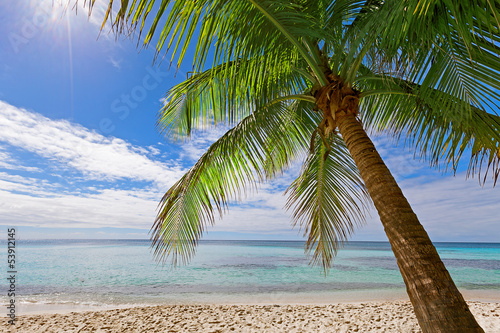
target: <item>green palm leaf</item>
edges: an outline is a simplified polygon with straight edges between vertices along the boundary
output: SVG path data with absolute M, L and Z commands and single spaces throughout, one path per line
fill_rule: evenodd
M 308 49 L 307 42 L 302 41 L 303 37 L 320 39 L 322 31 L 310 11 L 317 12 L 317 4 L 307 0 L 301 4 L 280 0 L 267 1 L 263 0 L 233 1 L 222 0 L 178 1 L 163 0 L 160 5 L 152 22 L 147 21 L 155 0 L 138 0 L 131 3 L 123 1 L 113 23 L 116 30 L 122 32 L 128 28 L 133 29 L 139 28 L 139 34 L 142 34 L 144 27 L 149 23 L 144 42 L 146 46 L 150 44 L 159 26 L 163 24 L 156 46 L 157 53 L 172 51 L 171 62 L 176 56 L 178 67 L 192 43 L 196 31 L 197 39 L 195 47 L 193 68 L 197 72 L 201 72 L 205 67 L 208 54 L 213 54 L 213 66 L 237 59 L 247 59 L 264 54 L 271 58 L 284 53 L 291 54 L 294 59 L 299 55 L 307 63 L 320 82 L 326 83 L 325 75 L 318 67 L 313 50 Z M 273 43 L 273 48 L 269 47 L 269 42 Z M 110 9 L 114 1 L 110 0 Z M 111 19 L 106 15 L 106 20 Z
M 410 143 L 435 165 L 443 164 L 455 169 L 464 152 L 471 151 L 469 170 L 471 175 L 486 167 L 485 176 L 491 169 L 495 183 L 499 174 L 499 119 L 496 113 L 500 104 L 500 42 L 499 38 L 500 26 L 496 19 L 500 9 L 498 4 L 492 7 L 489 1 L 470 2 L 434 1 L 405 1 L 400 3 L 389 2 L 359 17 L 362 27 L 357 29 L 358 35 L 373 30 L 373 35 L 356 42 L 358 46 L 371 43 L 373 49 L 363 59 L 354 81 L 363 92 L 363 117 L 365 124 L 388 131 L 397 136 L 405 133 Z M 374 17 L 379 15 L 390 24 L 402 28 L 388 30 L 373 21 L 370 15 Z
M 177 138 L 189 137 L 193 129 L 205 128 L 219 123 L 232 124 L 237 123 L 249 115 L 255 110 L 268 104 L 278 99 L 297 98 L 309 85 L 301 73 L 292 69 L 276 72 L 268 71 L 269 66 L 281 66 L 285 67 L 290 65 L 290 58 L 284 58 L 277 61 L 260 56 L 248 61 L 233 61 L 193 75 L 185 81 L 171 88 L 167 93 L 158 123 L 160 131 L 167 136 L 174 134 Z
M 472 153 L 471 172 L 475 172 L 483 158 L 498 176 L 498 119 L 493 110 L 497 109 L 500 86 L 499 5 L 488 0 L 458 2 L 450 0 L 361 1 L 265 0 L 231 1 L 224 0 L 174 1 L 135 0 L 123 1 L 113 21 L 117 30 L 137 29 L 145 34 L 145 45 L 149 45 L 157 35 L 156 52 L 169 52 L 179 67 L 190 47 L 194 51 L 193 76 L 168 91 L 158 125 L 165 134 L 185 138 L 195 130 L 219 123 L 238 124 L 210 148 L 197 163 L 163 198 L 153 234 L 160 257 L 169 253 L 191 255 L 196 241 L 206 226 L 214 220 L 214 207 L 221 213 L 246 187 L 272 177 L 283 170 L 306 149 L 305 144 L 321 119 L 309 102 L 331 72 L 362 92 L 362 117 L 366 125 L 374 129 L 388 131 L 397 136 L 405 134 L 412 144 L 435 164 L 442 162 L 455 168 L 462 155 L 469 149 Z M 289 207 L 302 207 L 294 212 L 295 220 L 310 232 L 308 249 L 316 243 L 315 261 L 322 254 L 322 264 L 329 263 L 337 247 L 352 230 L 352 226 L 361 220 L 360 209 L 353 204 L 363 195 L 346 196 L 359 186 L 351 162 L 341 161 L 347 154 L 335 136 L 332 150 L 324 162 L 320 157 L 323 144 L 316 143 L 314 153 L 307 158 L 303 173 L 290 189 Z M 334 195 L 331 199 L 313 200 L 313 187 L 318 185 L 320 191 Z M 339 181 L 330 188 L 322 180 L 333 181 L 334 175 L 347 182 L 347 190 L 341 193 Z M 208 59 L 212 60 L 211 69 L 206 70 Z M 347 174 L 336 174 L 342 167 Z
M 481 169 L 482 165 L 486 167 L 485 176 L 490 168 L 495 181 L 498 179 L 499 172 L 500 124 L 500 117 L 472 105 L 468 102 L 437 90 L 424 89 L 419 85 L 410 83 L 404 80 L 374 76 L 363 78 L 360 83 L 374 90 L 373 95 L 367 92 L 362 99 L 363 120 L 366 126 L 377 131 L 386 131 L 396 136 L 405 135 L 410 145 L 420 152 L 422 156 L 427 157 L 433 165 L 442 165 L 456 170 L 458 163 L 465 152 L 470 152 L 469 174 L 473 174 Z
M 356 225 L 360 225 L 364 220 L 364 209 L 370 200 L 356 167 L 342 139 L 336 135 L 332 135 L 331 150 L 325 159 L 325 153 L 327 149 L 319 137 L 314 138 L 315 142 L 314 148 L 309 154 L 304 164 L 300 175 L 291 185 L 287 191 L 288 196 L 287 209 L 293 208 L 293 219 L 295 224 L 299 224 L 307 237 L 306 249 L 311 252 L 314 248 L 313 262 L 320 262 L 326 271 L 330 266 L 339 246 L 343 244 L 353 232 Z
M 215 142 L 190 170 L 165 194 L 160 203 L 158 216 L 152 229 L 153 246 L 157 257 L 164 261 L 168 255 L 172 255 L 172 262 L 176 265 L 179 255 L 185 263 L 194 253 L 196 244 L 206 227 L 215 221 L 214 211 L 217 210 L 221 216 L 227 208 L 229 202 L 241 200 L 242 193 L 248 188 L 256 189 L 258 183 L 284 170 L 308 148 L 306 135 L 312 131 L 314 124 L 306 115 L 300 116 L 293 108 L 281 103 L 276 103 L 268 107 L 260 109 L 249 116 Z

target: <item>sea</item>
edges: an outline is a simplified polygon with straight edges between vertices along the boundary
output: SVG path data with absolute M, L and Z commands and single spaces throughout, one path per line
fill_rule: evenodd
M 405 287 L 389 244 L 385 242 L 350 242 L 340 249 L 332 267 L 326 273 L 321 266 L 311 265 L 311 259 L 304 251 L 304 241 L 201 241 L 193 258 L 188 264 L 177 267 L 156 262 L 148 240 L 17 240 L 16 247 L 15 302 L 26 310 L 34 307 L 38 310 L 57 305 L 72 307 L 99 306 L 103 307 L 163 304 L 220 303 L 226 304 L 255 303 L 329 303 L 355 301 L 406 299 Z M 468 297 L 500 301 L 500 243 L 434 243 L 439 253 L 459 289 Z M 6 266 L 2 278 L 0 302 L 5 305 L 9 300 L 7 293 L 9 285 Z M 3 241 L 5 255 L 7 246 Z

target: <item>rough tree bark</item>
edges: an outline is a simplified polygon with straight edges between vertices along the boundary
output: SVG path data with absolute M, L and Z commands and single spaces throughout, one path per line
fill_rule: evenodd
M 360 122 L 356 119 L 355 110 L 335 119 L 336 124 L 358 168 L 376 208 L 396 258 L 420 326 L 424 333 L 477 332 L 484 332 L 475 319 L 440 258 L 428 235 L 419 221 L 395 180 L 381 158 Z

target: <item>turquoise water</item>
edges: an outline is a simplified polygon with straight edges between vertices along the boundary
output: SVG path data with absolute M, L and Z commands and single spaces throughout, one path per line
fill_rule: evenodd
M 321 267 L 309 266 L 309 259 L 304 253 L 303 242 L 287 241 L 201 241 L 196 255 L 188 265 L 173 269 L 168 264 L 163 267 L 154 261 L 148 240 L 57 240 L 53 241 L 20 241 L 16 242 L 17 268 L 17 301 L 32 303 L 58 303 L 71 302 L 93 304 L 170 303 L 229 300 L 233 297 L 249 295 L 266 296 L 286 293 L 299 296 L 315 293 L 335 292 L 404 291 L 404 285 L 389 245 L 383 242 L 352 242 L 340 250 L 333 267 L 326 276 Z M 437 248 L 458 287 L 462 289 L 500 291 L 500 244 L 468 243 L 436 243 Z

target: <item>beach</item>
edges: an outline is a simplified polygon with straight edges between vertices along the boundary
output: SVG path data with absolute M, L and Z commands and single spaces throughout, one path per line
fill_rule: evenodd
M 281 304 L 257 305 L 201 304 L 179 305 L 167 305 L 62 313 L 51 313 L 19 316 L 14 328 L 3 319 L 0 328 L 2 332 L 173 332 L 399 332 L 421 332 L 410 303 L 406 301 L 394 301 L 392 302 L 376 302 L 344 303 L 325 305 L 299 304 L 291 305 Z M 500 332 L 500 303 L 480 302 L 469 302 L 470 309 L 485 332 Z
M 302 242 L 275 241 L 209 241 L 201 243 L 197 254 L 189 264 L 177 268 L 158 266 L 151 257 L 148 241 L 122 240 L 92 240 L 86 241 L 58 240 L 19 243 L 19 262 L 15 299 L 17 324 L 13 327 L 9 326 L 6 309 L 0 327 L 0 332 L 396 332 L 418 332 L 419 328 L 389 244 L 384 242 L 353 242 L 340 251 L 333 266 L 327 274 L 319 267 L 309 265 L 309 259 L 304 255 Z M 500 244 L 464 243 L 438 243 L 437 247 L 455 281 L 481 326 L 488 332 L 500 333 Z M 10 298 L 0 294 L 0 303 L 5 310 Z

